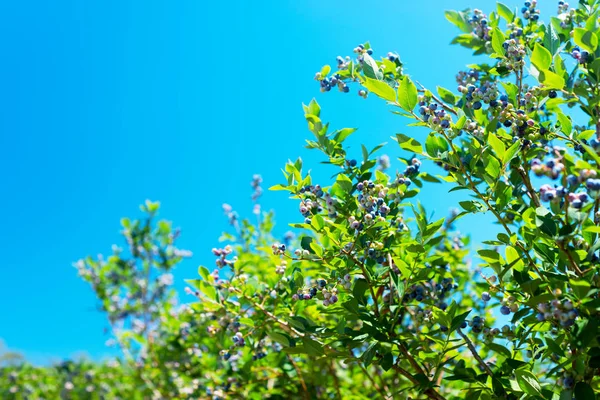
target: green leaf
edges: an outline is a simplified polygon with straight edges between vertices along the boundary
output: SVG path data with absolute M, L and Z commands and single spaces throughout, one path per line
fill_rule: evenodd
M 440 154 L 445 152 L 449 149 L 448 144 L 445 139 L 438 135 L 431 133 L 427 138 L 425 144 L 426 151 L 431 157 L 438 158 Z
M 560 46 L 560 40 L 552 24 L 550 23 L 545 26 L 544 44 L 544 48 L 546 49 L 554 56 L 557 52 Z
M 327 76 L 331 70 L 331 67 L 328 65 L 324 65 L 320 71 L 321 77 L 322 78 L 328 77 Z
M 469 212 L 473 213 L 480 212 L 484 210 L 484 208 L 482 204 L 476 201 L 471 200 L 468 200 L 464 201 L 460 201 L 459 204 L 462 208 Z
M 508 359 L 512 358 L 511 357 L 511 351 L 507 348 L 506 347 L 496 343 L 490 342 L 492 343 L 486 343 L 485 346 L 489 349 L 495 353 L 503 356 Z
M 281 344 L 286 347 L 290 347 L 290 343 L 289 338 L 284 335 L 280 333 L 270 331 L 266 333 L 272 340 Z
M 515 16 L 514 12 L 507 6 L 502 3 L 497 3 L 497 10 L 499 15 L 505 19 L 509 23 L 513 21 Z
M 492 47 L 495 53 L 499 55 L 503 55 L 505 54 L 505 50 L 503 46 L 504 41 L 506 40 L 504 35 L 502 31 L 496 27 L 496 28 L 493 29 L 492 42 Z
M 346 193 L 350 193 L 352 191 L 353 183 L 352 185 L 352 180 L 344 174 L 339 174 L 336 180 L 336 184 L 338 184 Z
M 487 166 L 486 164 L 485 170 L 492 178 L 497 179 L 500 175 L 502 171 L 501 168 L 499 161 L 492 157 L 488 157 L 486 161 L 487 161 Z
M 378 66 L 376 62 L 372 57 L 365 53 L 363 56 L 363 72 L 366 77 L 379 80 L 383 78 L 383 75 Z
M 365 366 L 369 366 L 371 364 L 372 360 L 375 355 L 376 351 L 376 347 L 378 344 L 378 342 L 374 342 L 369 345 L 369 346 L 365 352 L 360 356 L 360 358 L 363 362 Z
M 365 81 L 363 82 L 363 86 L 371 92 L 384 99 L 391 102 L 396 102 L 396 94 L 395 90 L 388 85 L 388 84 L 383 81 L 369 78 L 370 77 L 365 77 Z
M 557 118 L 561 125 L 561 130 L 565 135 L 570 136 L 572 129 L 572 123 L 569 117 L 564 114 L 563 112 L 557 110 L 556 114 Z
M 576 281 L 571 280 L 570 285 L 573 291 L 577 298 L 581 299 L 585 299 L 587 295 L 591 288 L 591 287 L 590 283 L 582 280 L 578 281 Z
M 560 76 L 548 70 L 539 71 L 538 81 L 544 84 L 546 88 L 551 89 L 555 89 L 562 90 L 565 85 L 564 79 Z
M 518 152 L 520 148 L 521 144 L 519 141 L 517 141 L 509 147 L 506 151 L 502 160 L 502 164 L 506 165 L 511 161 Z
M 307 354 L 315 356 L 320 356 L 324 354 L 323 346 L 314 340 L 306 336 L 302 338 L 302 340 Z
M 315 230 L 315 231 L 319 232 L 320 231 L 324 228 L 325 225 L 323 217 L 320 215 L 314 215 L 311 220 L 311 224 Z
M 598 46 L 598 38 L 595 33 L 584 28 L 578 28 L 580 27 L 574 29 L 573 38 L 576 44 L 580 47 L 586 50 L 591 53 L 594 53 Z
M 304 105 L 303 106 L 305 113 L 305 114 L 312 115 L 319 117 L 320 113 L 320 107 L 316 100 L 316 99 L 313 98 L 310 102 L 308 106 Z
M 356 131 L 356 128 L 344 128 L 336 132 L 334 139 L 334 140 L 339 143 L 343 142 L 346 138 Z
M 473 29 L 469 23 L 468 18 L 465 13 L 451 10 L 447 10 L 449 11 L 445 11 L 445 15 L 446 19 L 456 26 L 462 31 L 466 33 L 471 33 Z
M 470 313 L 472 311 L 470 310 L 466 312 L 454 317 L 452 320 L 450 328 L 450 332 L 452 332 L 459 328 L 460 326 L 465 320 Z
M 209 272 L 208 269 L 202 266 L 199 266 L 198 268 L 198 272 L 201 277 L 206 281 L 209 281 L 209 277 L 213 278 L 212 277 Z
M 535 46 L 531 56 L 531 61 L 535 66 L 539 70 L 548 70 L 552 62 L 552 54 L 548 50 L 537 43 L 535 43 Z
M 577 399 L 588 399 L 592 400 L 596 398 L 594 391 L 590 385 L 584 382 L 578 382 L 575 387 L 574 390 L 574 394 Z
M 506 148 L 504 144 L 495 134 L 490 132 L 488 135 L 488 142 L 492 149 L 494 150 L 495 154 L 499 159 L 503 159 L 506 151 Z
M 409 77 L 405 76 L 402 80 L 399 86 L 398 91 L 398 103 L 404 110 L 408 111 L 412 111 L 416 105 L 418 101 L 418 92 L 416 87 Z
M 396 134 L 396 139 L 400 147 L 405 150 L 413 152 L 419 154 L 423 154 L 423 149 L 421 144 L 416 140 L 403 134 Z
M 447 103 L 453 105 L 456 103 L 456 96 L 449 90 L 440 86 L 437 86 L 437 91 L 441 99 L 442 100 Z
M 516 369 L 515 373 L 519 387 L 528 395 L 537 396 L 543 397 L 541 391 L 541 387 L 537 378 L 534 374 L 529 371 L 522 369 Z

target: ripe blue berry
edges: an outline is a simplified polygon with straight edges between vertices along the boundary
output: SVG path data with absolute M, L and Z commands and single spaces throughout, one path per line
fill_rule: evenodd
M 510 308 L 509 307 L 504 305 L 500 309 L 501 314 L 505 315 L 509 315 L 511 312 Z
M 357 160 L 353 159 L 349 161 L 349 164 L 351 167 L 355 167 L 357 164 Z
M 490 295 L 488 292 L 483 292 L 481 296 L 481 299 L 485 302 L 487 302 L 491 300 L 491 296 Z

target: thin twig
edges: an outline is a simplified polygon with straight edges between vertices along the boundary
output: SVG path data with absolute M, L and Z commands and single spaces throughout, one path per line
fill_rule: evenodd
M 457 332 L 465 341 L 470 351 L 474 357 L 489 376 L 493 378 L 494 375 L 492 370 L 490 368 L 483 360 L 479 355 L 475 347 L 468 337 L 464 334 L 460 328 L 459 329 L 458 327 Z
M 290 362 L 295 370 L 298 377 L 299 377 L 301 385 L 303 389 L 303 393 L 305 400 L 309 400 L 310 399 L 310 395 L 304 379 L 301 371 L 293 360 L 291 356 L 287 353 L 287 357 Z

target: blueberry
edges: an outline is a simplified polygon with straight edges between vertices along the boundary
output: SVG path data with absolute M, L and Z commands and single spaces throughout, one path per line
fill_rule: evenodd
M 463 321 L 460 326 L 460 328 L 465 329 L 467 326 L 468 325 L 466 321 Z
M 502 306 L 500 309 L 501 314 L 505 315 L 509 315 L 511 312 L 510 308 L 507 306 Z
M 553 99 L 557 97 L 557 92 L 555 90 L 551 90 L 548 95 L 549 97 L 549 98 Z
M 485 302 L 487 302 L 491 300 L 491 296 L 490 295 L 488 292 L 483 292 L 481 296 L 481 299 Z
M 450 122 L 447 120 L 442 120 L 440 126 L 444 129 L 448 129 L 450 126 Z
M 355 167 L 357 164 L 357 160 L 353 159 L 349 161 L 349 164 L 351 167 Z
M 576 199 L 572 201 L 571 204 L 574 208 L 578 209 L 582 208 L 583 204 L 582 200 Z
M 477 110 L 481 109 L 482 105 L 483 104 L 479 101 L 477 101 L 473 103 L 473 109 Z
M 563 386 L 568 389 L 573 387 L 575 382 L 574 383 L 574 379 L 571 377 L 565 377 L 563 381 Z
M 510 120 L 505 120 L 503 124 L 504 126 L 508 128 L 509 127 L 512 125 L 512 121 Z

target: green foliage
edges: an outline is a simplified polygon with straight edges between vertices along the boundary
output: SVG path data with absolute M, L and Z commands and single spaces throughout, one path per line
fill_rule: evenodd
M 334 165 L 337 173 L 329 182 L 315 182 L 300 158 L 284 165 L 283 181 L 270 189 L 288 192 L 301 214 L 291 225 L 296 233 L 277 241 L 273 236 L 273 216 L 256 205 L 253 220 L 241 220 L 229 206 L 223 205 L 234 232 L 222 235 L 228 246 L 214 250 L 217 272 L 200 266 L 187 291 L 198 300 L 180 307 L 171 288 L 170 270 L 189 253 L 174 247 L 178 233 L 167 221 L 156 221 L 159 203 L 145 202 L 146 219 L 121 221 L 128 250 L 115 249 L 112 257 L 79 261 L 80 275 L 90 283 L 108 317 L 124 358 L 122 366 L 74 364 L 69 371 L 6 365 L 0 378 L 0 393 L 6 399 L 41 398 L 41 393 L 75 399 L 94 398 L 83 392 L 91 384 L 100 398 L 239 399 L 285 398 L 386 399 L 594 399 L 600 389 L 597 377 L 600 366 L 600 277 L 598 273 L 600 221 L 600 63 L 598 59 L 598 1 L 581 1 L 577 9 L 559 8 L 559 14 L 543 24 L 534 3 L 518 13 L 502 3 L 487 16 L 481 10 L 447 11 L 445 17 L 462 31 L 453 41 L 486 59 L 457 74 L 457 92 L 438 86 L 435 94 L 403 73 L 403 65 L 396 53 L 377 59 L 369 42 L 355 47 L 356 59 L 339 59 L 337 72 L 325 65 L 316 76 L 323 92 L 360 85 L 358 94 L 365 99 L 370 92 L 383 99 L 395 114 L 412 120 L 410 126 L 425 128 L 429 134 L 422 144 L 406 132 L 392 136 L 404 153 L 399 171 L 391 172 L 389 156 L 374 156 L 385 145 L 362 149 L 362 160 L 350 159 L 344 142 L 355 128 L 331 129 L 315 99 L 302 108 L 312 136 L 306 147 L 323 153 L 324 163 Z M 434 219 L 417 200 L 422 186 L 441 182 L 466 196 L 448 218 Z M 479 248 L 470 249 L 470 239 L 453 228 L 464 215 L 491 214 L 502 232 L 478 239 Z M 260 177 L 254 178 L 255 202 L 260 194 Z M 87 368 L 96 372 L 91 380 L 79 372 Z

